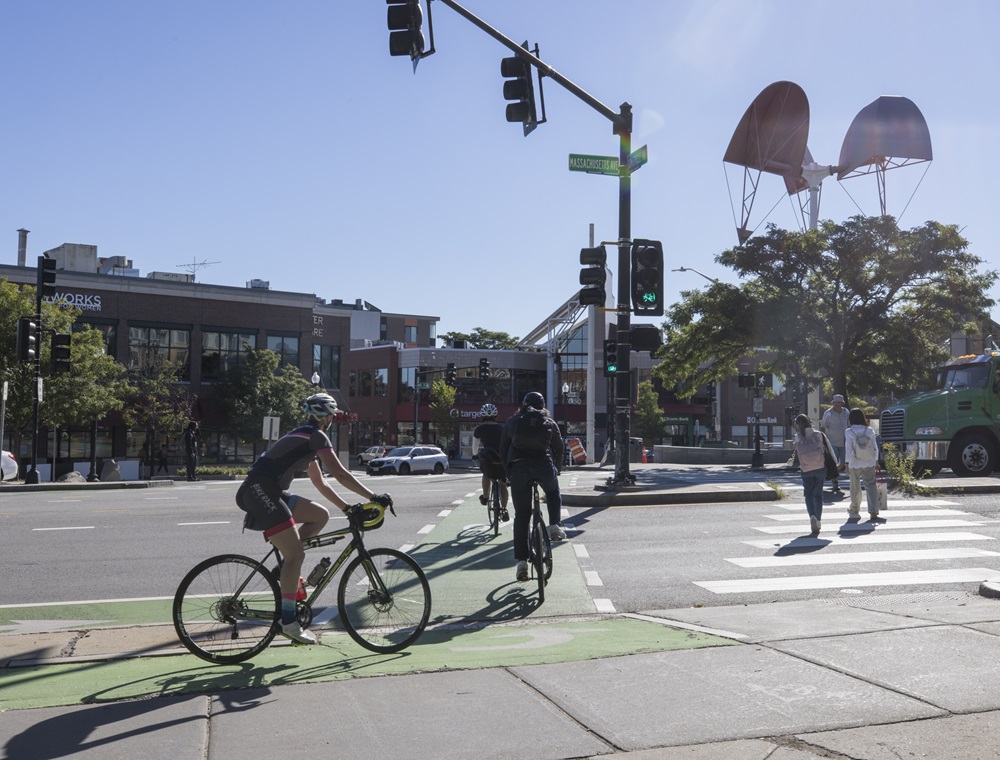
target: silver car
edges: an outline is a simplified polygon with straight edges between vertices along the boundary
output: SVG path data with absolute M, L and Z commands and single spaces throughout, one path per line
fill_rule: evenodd
M 0 451 L 0 481 L 7 481 L 16 480 L 18 475 L 18 462 L 10 451 Z
M 370 475 L 390 473 L 404 475 L 420 472 L 431 472 L 435 474 L 441 474 L 449 468 L 448 456 L 439 448 L 432 446 L 408 446 L 393 449 L 383 456 L 369 461 L 366 472 Z
M 391 448 L 384 446 L 372 446 L 358 454 L 357 461 L 360 466 L 362 466 L 374 459 L 384 456 Z

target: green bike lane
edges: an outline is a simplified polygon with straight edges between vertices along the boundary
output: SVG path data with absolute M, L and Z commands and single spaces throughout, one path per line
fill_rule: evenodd
M 319 646 L 295 647 L 281 639 L 253 660 L 235 665 L 211 665 L 182 650 L 170 624 L 170 599 L 82 602 L 77 604 L 0 607 L 0 710 L 97 703 L 164 696 L 424 672 L 513 667 L 734 644 L 732 640 L 697 631 L 670 627 L 647 619 L 599 612 L 570 541 L 554 544 L 554 572 L 546 588 L 545 602 L 538 604 L 537 581 L 515 582 L 510 522 L 495 537 L 484 523 L 485 509 L 473 498 L 455 507 L 413 547 L 404 547 L 423 567 L 433 592 L 430 625 L 414 645 L 399 653 L 386 655 L 369 652 L 352 641 L 337 625 L 333 610 L 317 609 L 313 630 L 321 636 Z M 377 530 L 366 537 L 369 547 L 380 546 Z M 319 549 L 309 553 L 310 562 L 324 555 Z M 332 602 L 336 592 L 328 590 L 323 598 Z

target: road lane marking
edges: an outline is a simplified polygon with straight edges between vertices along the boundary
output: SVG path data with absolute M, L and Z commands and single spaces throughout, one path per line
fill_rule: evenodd
M 226 525 L 231 524 L 231 521 L 207 521 L 205 522 L 194 522 L 178 523 L 177 526 L 187 526 L 210 525 Z
M 912 534 L 886 534 L 873 532 L 869 534 L 848 537 L 844 536 L 832 536 L 825 538 L 799 537 L 791 539 L 772 539 L 744 541 L 743 543 L 756 548 L 769 549 L 779 549 L 789 547 L 793 549 L 799 548 L 811 550 L 817 546 L 917 542 L 968 541 L 997 540 L 990 536 L 967 532 L 951 532 Z
M 586 585 L 591 586 L 602 586 L 604 585 L 597 572 L 586 570 L 584 574 Z
M 1000 553 L 974 548 L 945 548 L 941 549 L 921 549 L 897 551 L 876 551 L 847 553 L 797 554 L 782 556 L 728 558 L 724 560 L 740 567 L 751 568 L 777 567 L 803 565 L 849 564 L 854 563 L 948 559 L 961 559 L 1000 556 Z
M 33 528 L 35 529 L 31 529 L 36 532 L 49 531 L 76 530 L 85 530 L 94 529 L 96 526 L 68 526 L 66 527 Z
M 838 526 L 837 530 L 841 533 L 859 533 L 870 532 L 874 530 L 882 531 L 887 530 L 956 527 L 982 527 L 982 522 L 976 521 L 954 520 L 932 520 L 908 522 L 900 522 L 891 520 L 884 522 L 874 523 L 868 522 L 848 523 Z M 808 534 L 810 530 L 809 526 L 803 524 L 798 526 L 754 527 L 753 530 L 769 534 L 792 533 L 803 533 Z
M 596 611 L 600 613 L 609 614 L 614 614 L 616 610 L 611 599 L 600 598 L 602 599 L 593 599 Z
M 946 507 L 961 506 L 957 502 L 933 499 L 902 499 L 896 500 L 890 499 L 887 503 L 887 509 L 896 508 L 942 507 Z M 779 508 L 787 510 L 796 510 L 804 508 L 804 501 L 788 504 L 767 504 L 768 508 Z M 842 501 L 824 507 L 835 507 L 839 504 L 846 504 L 850 502 Z M 862 503 L 866 502 L 863 498 Z
M 406 553 L 410 551 L 414 548 L 415 544 L 405 544 L 399 547 L 399 551 Z
M 430 525 L 426 525 L 422 528 L 416 532 L 420 535 L 424 535 L 430 533 L 436 526 L 432 524 Z
M 576 543 L 572 544 L 575 555 L 580 559 L 584 559 L 589 558 L 589 553 L 584 545 Z
M 984 568 L 958 568 L 954 569 L 872 573 L 842 574 L 759 579 L 749 579 L 710 581 L 694 581 L 695 585 L 717 594 L 765 592 L 882 586 L 899 586 L 991 581 L 1000 581 L 1000 570 Z
M 451 514 L 452 510 L 448 509 L 449 510 L 443 510 L 436 515 L 439 517 L 446 517 Z

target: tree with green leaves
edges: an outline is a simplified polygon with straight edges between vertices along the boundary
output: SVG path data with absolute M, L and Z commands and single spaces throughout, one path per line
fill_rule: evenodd
M 679 396 L 691 395 L 699 384 L 733 376 L 739 360 L 751 355 L 765 357 L 754 370 L 775 372 L 789 379 L 831 380 L 834 392 L 855 395 L 890 394 L 922 383 L 932 367 L 949 356 L 941 344 L 956 331 L 973 332 L 995 302 L 986 295 L 998 278 L 995 270 L 979 271 L 984 260 L 968 252 L 968 244 L 955 226 L 931 222 L 910 230 L 900 230 L 893 217 L 854 217 L 843 225 L 825 221 L 817 230 L 789 232 L 770 225 L 765 233 L 718 255 L 715 261 L 734 270 L 740 284 L 716 283 L 706 289 L 683 292 L 684 300 L 670 307 L 664 327 L 665 346 L 656 355 L 663 360 L 654 371 L 667 388 L 679 383 Z
M 254 456 L 261 437 L 264 418 L 268 416 L 281 417 L 280 429 L 286 432 L 303 421 L 302 401 L 316 390 L 302 375 L 301 371 L 295 366 L 285 365 L 279 368 L 280 358 L 276 352 L 262 348 L 247 351 L 245 363 L 230 370 L 223 382 L 216 385 L 215 393 L 224 412 L 230 432 L 239 440 L 254 441 Z
M 632 432 L 643 438 L 645 442 L 653 444 L 663 435 L 666 423 L 666 416 L 659 404 L 659 398 L 652 382 L 647 380 L 638 384 L 637 399 L 631 419 Z
M 73 326 L 80 314 L 79 310 L 64 305 L 42 302 L 43 339 L 38 347 L 43 377 L 43 401 L 39 408 L 39 424 L 46 427 L 84 426 L 113 412 L 122 410 L 129 393 L 124 366 L 105 353 L 102 333 L 88 327 L 81 331 L 73 332 Z M 35 379 L 33 364 L 15 360 L 16 322 L 19 317 L 35 315 L 35 287 L 19 287 L 6 280 L 0 280 L 0 381 L 8 380 L 8 397 L 5 412 L 5 430 L 12 432 L 14 450 L 19 450 L 23 433 L 30 431 L 33 415 Z M 53 376 L 49 374 L 51 332 L 71 335 L 69 373 Z
M 129 428 L 145 431 L 146 461 L 152 471 L 155 442 L 158 432 L 171 431 L 178 435 L 188 420 L 193 399 L 186 387 L 179 382 L 180 366 L 153 352 L 134 354 L 128 373 L 130 389 L 129 399 L 123 411 L 123 420 Z
M 501 331 L 491 331 L 477 326 L 471 333 L 453 332 L 446 333 L 442 336 L 447 346 L 453 346 L 456 340 L 465 340 L 472 347 L 484 350 L 502 349 L 511 350 L 517 346 L 519 339 Z
M 448 384 L 443 380 L 437 380 L 432 384 L 430 411 L 438 434 L 447 441 L 452 440 L 457 436 L 460 426 L 459 420 L 451 415 L 456 400 L 456 389 Z

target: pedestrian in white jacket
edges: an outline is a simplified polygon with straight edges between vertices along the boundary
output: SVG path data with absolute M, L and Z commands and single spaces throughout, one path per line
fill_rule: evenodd
M 850 495 L 849 518 L 860 517 L 861 493 L 861 482 L 864 482 L 870 519 L 874 520 L 879 516 L 878 496 L 875 478 L 875 470 L 878 459 L 878 446 L 874 431 L 869 427 L 867 417 L 860 408 L 850 410 L 850 426 L 845 432 L 845 456 L 850 478 Z

